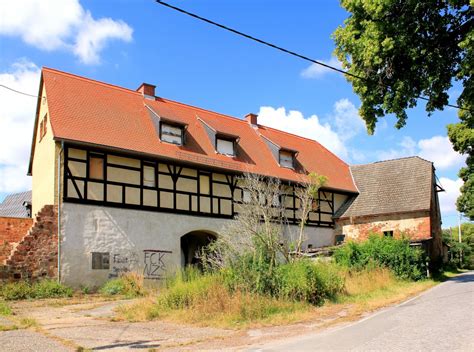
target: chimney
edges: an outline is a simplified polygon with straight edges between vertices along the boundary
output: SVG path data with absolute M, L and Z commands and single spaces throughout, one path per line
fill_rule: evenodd
M 154 99 L 155 97 L 155 89 L 156 87 L 157 86 L 146 83 L 142 83 L 138 89 L 137 88 L 137 92 L 139 92 L 145 97 Z
M 258 115 L 253 113 L 247 113 L 249 114 L 245 115 L 245 118 L 249 124 L 257 126 L 257 119 Z

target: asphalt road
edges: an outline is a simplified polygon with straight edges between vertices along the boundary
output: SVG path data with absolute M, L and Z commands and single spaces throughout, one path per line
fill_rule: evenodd
M 474 272 L 470 271 L 437 286 L 414 299 L 375 314 L 360 321 L 347 326 L 336 328 L 274 344 L 252 349 L 254 351 L 421 351 L 474 351 Z

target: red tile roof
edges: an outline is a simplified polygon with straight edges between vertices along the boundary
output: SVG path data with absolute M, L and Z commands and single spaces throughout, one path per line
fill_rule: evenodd
M 158 97 L 153 100 L 145 98 L 138 92 L 47 68 L 42 69 L 42 79 L 46 92 L 52 129 L 55 139 L 73 141 L 116 148 L 124 150 L 199 164 L 240 172 L 249 172 L 276 177 L 291 181 L 300 181 L 302 177 L 297 171 L 280 167 L 261 134 L 284 148 L 298 151 L 296 159 L 309 173 L 313 171 L 328 177 L 328 182 L 326 187 L 351 192 L 358 192 L 353 182 L 348 165 L 317 142 L 263 126 L 253 127 L 247 121 Z M 187 125 L 185 146 L 179 146 L 161 142 L 158 137 L 153 119 L 157 118 L 154 113 L 168 120 L 173 120 Z M 206 132 L 204 123 L 219 133 L 239 136 L 237 157 L 232 158 L 215 152 L 214 143 Z

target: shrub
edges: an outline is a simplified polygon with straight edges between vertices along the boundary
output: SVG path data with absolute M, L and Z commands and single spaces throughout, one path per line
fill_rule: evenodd
M 123 275 L 118 278 L 110 280 L 103 285 L 99 292 L 107 296 L 118 295 L 123 295 L 130 298 L 144 295 L 143 276 L 136 273 L 131 272 Z
M 1 290 L 1 294 L 5 300 L 20 300 L 30 298 L 32 297 L 32 288 L 29 283 L 22 281 L 14 282 L 8 283 L 3 286 Z
M 397 239 L 376 235 L 371 235 L 367 241 L 361 242 L 350 242 L 335 250 L 334 257 L 336 262 L 342 265 L 359 270 L 374 268 L 382 266 L 391 269 L 395 275 L 403 279 L 419 280 L 426 277 L 426 259 L 421 249 L 411 247 L 408 239 Z
M 276 275 L 277 279 L 277 287 L 274 287 L 278 297 L 295 301 L 302 301 L 317 305 L 321 304 L 324 300 L 333 298 L 344 289 L 344 281 L 337 269 L 333 264 L 325 263 L 315 263 L 306 259 L 302 259 L 278 267 Z
M 37 299 L 46 298 L 69 297 L 73 296 L 73 291 L 71 288 L 61 284 L 56 281 L 52 280 L 42 280 L 37 283 L 33 284 L 32 289 L 32 295 L 31 293 L 32 298 L 39 298 Z
M 38 299 L 47 298 L 71 297 L 73 293 L 72 289 L 53 280 L 46 279 L 32 284 L 24 281 L 13 282 L 5 284 L 0 291 L 0 295 L 6 300 Z

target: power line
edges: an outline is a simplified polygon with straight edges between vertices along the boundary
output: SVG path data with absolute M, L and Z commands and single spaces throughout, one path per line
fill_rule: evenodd
M 19 91 L 10 87 L 6 86 L 2 84 L 0 84 L 0 87 L 7 89 L 16 93 L 31 97 L 37 98 L 39 96 L 34 95 Z
M 216 22 L 185 10 L 160 0 L 154 0 L 159 4 L 194 18 L 225 30 L 246 38 L 272 48 L 313 63 L 354 78 L 366 81 L 368 81 L 368 78 L 356 75 L 349 72 L 327 64 L 323 62 L 313 59 L 309 57 L 290 50 L 277 45 L 258 38 L 222 24 Z M 463 110 L 469 111 L 471 110 L 460 106 L 448 103 L 447 106 Z M 431 100 L 428 97 L 422 96 L 415 97 L 427 101 Z

